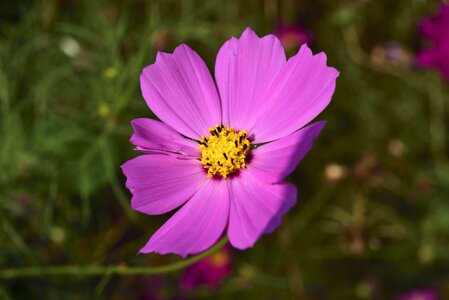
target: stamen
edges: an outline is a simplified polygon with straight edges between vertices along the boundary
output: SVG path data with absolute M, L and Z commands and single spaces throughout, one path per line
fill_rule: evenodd
M 234 173 L 239 169 L 246 168 L 246 160 L 251 147 L 248 139 L 246 129 L 239 132 L 231 128 L 226 128 L 217 124 L 215 128 L 209 128 L 210 135 L 209 139 L 203 136 L 200 141 L 200 145 L 198 149 L 202 152 L 201 162 L 208 173 L 208 177 L 216 176 L 220 176 L 226 179 L 230 175 Z

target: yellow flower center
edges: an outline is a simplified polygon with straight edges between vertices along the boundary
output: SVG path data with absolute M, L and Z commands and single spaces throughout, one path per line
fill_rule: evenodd
M 251 147 L 250 143 L 247 137 L 247 131 L 243 130 L 238 132 L 232 128 L 224 128 L 216 124 L 216 128 L 209 128 L 210 135 L 209 138 L 202 136 L 199 149 L 202 153 L 201 161 L 204 167 L 207 171 L 209 177 L 217 176 L 221 176 L 226 179 L 229 175 L 242 168 L 246 168 L 246 159 Z

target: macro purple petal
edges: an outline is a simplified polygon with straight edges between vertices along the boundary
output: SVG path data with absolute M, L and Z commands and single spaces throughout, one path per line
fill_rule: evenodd
M 223 45 L 217 55 L 215 69 L 215 75 L 222 103 L 223 111 L 223 124 L 240 130 L 252 127 L 257 117 L 263 110 L 265 106 L 262 96 L 269 85 L 286 61 L 285 53 L 280 42 L 274 35 L 270 35 L 260 38 L 248 27 L 242 34 L 240 39 L 233 37 Z
M 304 126 L 317 116 L 330 102 L 334 92 L 337 78 L 340 73 L 335 69 L 326 65 L 327 58 L 323 51 L 315 56 L 310 49 L 304 43 L 296 55 L 290 58 L 280 71 L 268 89 L 264 94 L 262 102 L 265 108 L 263 113 L 259 115 L 253 127 L 246 128 L 250 133 L 254 133 L 256 143 L 266 142 L 276 140 L 296 131 Z
M 190 48 L 186 45 L 181 45 L 175 49 L 173 54 L 159 52 L 155 63 L 145 68 L 140 77 L 142 93 L 149 108 L 165 123 L 180 133 L 191 138 L 200 139 L 202 135 L 207 135 L 209 128 L 221 123 L 221 106 L 217 91 L 214 82 L 206 65 L 202 59 Z
M 148 155 L 142 155 L 128 161 L 122 165 L 122 169 L 127 178 L 126 186 L 131 192 L 133 196 L 131 201 L 131 205 L 133 209 L 149 215 L 163 214 L 177 208 L 192 197 L 204 184 L 206 179 L 200 162 L 193 159 L 180 159 L 172 156 L 160 154 L 150 154 Z
M 235 247 L 240 249 L 244 249 L 252 246 L 263 233 L 270 232 L 280 224 L 280 220 L 281 214 L 285 213 L 296 203 L 296 187 L 290 183 L 268 184 L 264 183 L 252 175 L 249 170 L 243 170 L 239 176 L 228 183 L 231 196 L 231 201 L 228 230 L 228 236 L 231 244 Z
M 161 122 L 151 119 L 140 118 L 131 121 L 134 133 L 129 141 L 136 146 L 136 150 L 148 153 L 164 153 L 169 154 L 169 153 L 189 156 L 196 157 L 200 156 L 200 152 L 198 150 L 198 143 L 184 137 L 167 125 Z
M 261 180 L 268 183 L 275 183 L 282 180 L 294 170 L 299 162 L 308 152 L 312 147 L 314 141 L 326 123 L 325 121 L 320 121 L 301 129 L 296 132 L 278 140 L 269 143 L 256 148 L 253 152 L 253 156 L 249 168 L 252 174 Z
M 417 55 L 417 63 L 423 67 L 431 67 L 437 63 L 438 63 L 439 59 L 439 53 L 433 48 L 427 48 L 429 49 L 424 49 L 420 51 Z
M 420 22 L 419 26 L 419 30 L 423 36 L 429 39 L 439 39 L 440 37 L 440 31 L 438 23 L 433 19 L 431 18 L 425 18 Z
M 186 204 L 182 207 L 155 233 L 144 247 L 140 251 L 140 253 L 146 253 L 155 252 L 161 254 L 174 253 L 184 257 L 190 254 L 195 254 L 204 251 L 213 245 L 219 238 L 222 234 L 228 221 L 229 211 L 229 192 L 224 181 L 210 179 L 206 183 Z

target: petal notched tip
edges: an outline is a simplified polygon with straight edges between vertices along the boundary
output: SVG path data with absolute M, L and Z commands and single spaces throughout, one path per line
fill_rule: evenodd
M 142 126 L 141 124 L 142 122 L 146 122 L 147 119 L 143 118 L 139 118 L 131 120 L 131 126 L 133 129 L 133 133 L 130 138 L 130 143 L 136 146 L 140 146 L 138 145 L 138 141 L 139 131 L 140 131 Z
M 156 55 L 156 62 L 169 58 L 173 55 L 175 55 L 179 53 L 181 51 L 185 52 L 194 51 L 191 47 L 184 43 L 183 43 L 179 45 L 171 52 L 158 51 Z
M 244 31 L 243 31 L 241 35 L 241 39 L 250 37 L 254 37 L 259 38 L 258 36 L 252 28 L 248 26 L 249 27 L 246 27 Z
M 299 57 L 303 55 L 304 55 L 309 58 L 314 56 L 312 50 L 308 47 L 307 43 L 305 43 L 301 45 L 298 51 L 297 55 L 294 56 L 289 59 L 291 59 Z
M 339 77 L 340 73 L 336 68 L 332 67 L 327 64 L 327 54 L 323 51 L 318 52 L 320 53 L 315 54 L 314 55 L 312 51 L 309 47 L 307 43 L 303 43 L 305 44 L 302 44 L 296 55 L 290 58 L 291 59 L 312 59 L 316 60 L 327 70 L 331 73 L 333 74 L 333 78 L 335 78 L 335 79 Z
M 127 161 L 121 165 L 120 166 L 121 169 L 125 176 L 128 176 L 128 169 L 129 165 L 131 162 L 131 160 L 129 160 Z
M 227 42 L 231 41 L 235 42 L 235 41 L 239 40 L 242 42 L 253 42 L 259 40 L 261 41 L 259 42 L 265 42 L 270 39 L 272 43 L 281 45 L 281 43 L 278 38 L 278 37 L 273 34 L 268 34 L 264 36 L 259 37 L 255 31 L 251 28 L 250 27 L 246 27 L 246 28 L 242 33 L 240 39 L 236 39 L 235 37 L 231 37 L 231 39 Z
M 143 69 L 140 76 L 140 80 L 142 83 L 142 79 L 145 79 L 145 73 L 150 70 L 154 68 L 155 65 L 164 64 L 168 61 L 172 60 L 174 55 L 176 55 L 182 51 L 187 53 L 190 52 L 194 52 L 194 50 L 184 43 L 182 43 L 173 50 L 175 51 L 171 52 L 157 51 L 155 61 L 154 63 L 147 66 L 143 68 Z

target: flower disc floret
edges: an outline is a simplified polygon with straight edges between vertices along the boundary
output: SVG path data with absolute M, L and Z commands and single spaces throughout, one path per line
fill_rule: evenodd
M 251 148 L 250 142 L 247 137 L 247 130 L 237 131 L 232 128 L 224 128 L 216 124 L 216 128 L 209 128 L 210 136 L 208 137 L 202 136 L 199 149 L 202 153 L 201 162 L 207 171 L 209 177 L 220 176 L 226 179 L 230 175 L 234 173 L 239 169 L 246 168 L 246 161 Z

